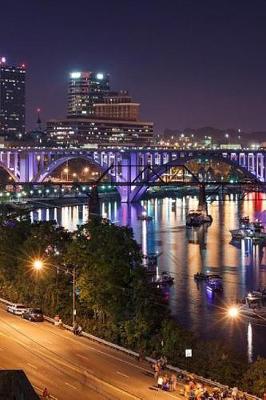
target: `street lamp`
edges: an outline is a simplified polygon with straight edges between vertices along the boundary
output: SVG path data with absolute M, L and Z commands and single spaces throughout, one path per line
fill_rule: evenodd
M 39 271 L 40 270 L 44 267 L 44 264 L 42 260 L 41 259 L 37 259 L 33 261 L 33 265 L 34 269 Z
M 61 266 L 59 267 L 51 264 L 51 266 L 57 269 L 57 270 L 61 270 L 65 272 L 66 273 L 71 275 L 73 279 L 72 280 L 72 296 L 73 300 L 72 305 L 72 318 L 73 328 L 76 321 L 76 267 L 74 266 L 72 266 L 72 271 L 71 271 L 67 268 L 65 268 Z M 35 259 L 32 264 L 34 269 L 37 271 L 43 270 L 44 264 L 43 260 L 39 259 Z
M 232 319 L 237 319 L 239 316 L 240 312 L 238 307 L 236 306 L 230 306 L 227 311 L 227 316 Z
M 69 175 L 68 177 L 69 172 L 69 168 L 67 167 L 66 168 L 65 167 L 63 171 L 66 175 L 67 179 L 68 182 Z

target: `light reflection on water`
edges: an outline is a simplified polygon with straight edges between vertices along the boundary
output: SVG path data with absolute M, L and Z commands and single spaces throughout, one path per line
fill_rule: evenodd
M 141 244 L 144 255 L 156 251 L 163 252 L 159 259 L 159 266 L 161 270 L 167 270 L 175 276 L 175 282 L 170 291 L 170 305 L 173 313 L 182 324 L 198 333 L 203 337 L 214 338 L 221 338 L 232 344 L 244 352 L 250 361 L 257 353 L 266 356 L 266 347 L 265 340 L 266 328 L 252 323 L 240 323 L 236 326 L 228 321 L 221 319 L 221 309 L 237 298 L 241 298 L 250 290 L 260 287 L 266 287 L 266 250 L 252 244 L 251 240 L 241 241 L 239 248 L 229 244 L 231 237 L 229 229 L 237 228 L 240 215 L 249 215 L 252 220 L 259 218 L 266 224 L 266 198 L 261 194 L 257 195 L 251 194 L 242 202 L 237 201 L 234 195 L 228 196 L 224 202 L 214 202 L 209 205 L 209 211 L 213 218 L 212 226 L 189 229 L 185 228 L 185 217 L 188 210 L 197 208 L 198 202 L 196 197 L 186 196 L 174 198 L 157 198 L 146 200 L 134 205 L 122 204 L 116 201 L 103 201 L 101 207 L 103 216 L 120 225 L 128 225 L 133 227 L 136 240 Z M 70 230 L 74 230 L 76 226 L 86 222 L 88 218 L 88 209 L 86 205 L 38 210 L 31 215 L 33 220 L 51 220 L 56 219 L 58 223 Z M 197 284 L 192 276 L 199 271 L 221 274 L 224 279 L 224 292 L 222 296 L 213 295 L 206 291 L 204 283 Z M 148 215 L 154 218 L 150 222 L 137 220 L 143 209 L 147 210 Z

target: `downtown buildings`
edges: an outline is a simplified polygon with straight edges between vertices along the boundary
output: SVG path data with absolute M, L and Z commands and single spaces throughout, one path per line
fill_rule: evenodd
M 132 97 L 125 91 L 113 92 L 110 87 L 110 78 L 108 74 L 89 72 L 72 72 L 69 77 L 68 94 L 68 104 L 67 117 L 64 119 L 47 121 L 47 139 L 50 145 L 53 145 L 65 147 L 88 146 L 92 144 L 107 146 L 144 146 L 149 145 L 153 137 L 153 123 L 141 121 L 139 115 L 140 104 L 133 101 Z
M 12 140 L 23 136 L 25 132 L 25 80 L 26 74 L 25 65 L 17 66 L 12 66 L 8 65 L 5 56 L 0 59 L 0 135 Z

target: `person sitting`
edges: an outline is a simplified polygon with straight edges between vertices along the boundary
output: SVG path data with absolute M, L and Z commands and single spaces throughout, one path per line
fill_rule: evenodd
M 81 335 L 82 331 L 82 329 L 81 325 L 78 325 L 77 330 L 77 334 L 76 332 L 77 335 Z
M 78 328 L 79 326 L 77 322 L 75 322 L 73 326 L 73 331 L 74 335 L 77 335 L 78 333 Z

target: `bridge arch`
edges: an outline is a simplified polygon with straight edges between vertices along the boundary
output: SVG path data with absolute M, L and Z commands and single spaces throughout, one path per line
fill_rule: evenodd
M 18 180 L 18 179 L 15 175 L 4 163 L 0 161 L 0 171 L 1 169 L 3 170 L 11 177 L 14 182 L 17 182 Z
M 100 170 L 101 173 L 104 173 L 108 167 L 107 165 L 103 166 L 99 163 L 93 159 L 94 158 L 90 155 L 86 156 L 87 155 L 70 155 L 68 156 L 64 156 L 57 159 L 52 162 L 42 171 L 33 177 L 32 182 L 36 182 L 41 183 L 55 171 L 55 170 L 66 162 L 72 160 L 76 159 L 88 161 L 89 162 Z M 113 176 L 109 173 L 105 175 L 112 181 L 110 182 L 115 182 L 115 177 Z M 117 192 L 121 195 L 120 191 L 120 187 L 117 187 Z
M 153 169 L 153 174 L 149 178 L 149 182 L 154 183 L 158 177 L 163 175 L 166 171 L 172 167 L 176 167 L 185 165 L 189 161 L 196 160 L 203 157 L 209 161 L 215 161 L 226 164 L 235 168 L 236 171 L 243 174 L 247 178 L 251 181 L 255 183 L 262 183 L 258 178 L 244 167 L 229 158 L 215 155 L 207 155 L 204 153 L 201 154 L 193 155 L 175 159 L 167 163 L 159 165 Z M 147 190 L 149 186 L 144 179 L 140 182 L 139 181 L 137 186 L 133 189 L 130 194 L 130 202 L 135 202 L 140 200 Z M 142 182 L 142 185 L 139 184 Z

